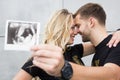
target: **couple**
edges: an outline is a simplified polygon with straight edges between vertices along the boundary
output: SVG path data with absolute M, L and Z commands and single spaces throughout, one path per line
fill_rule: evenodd
M 119 39 L 115 40 L 113 39 L 117 36 L 108 35 L 105 28 L 106 15 L 103 9 L 99 4 L 93 3 L 88 3 L 83 6 L 73 15 L 70 13 L 65 9 L 63 9 L 55 13 L 55 14 L 52 18 L 47 25 L 45 34 L 45 38 L 43 41 L 44 44 L 35 46 L 31 49 L 33 53 L 32 58 L 26 62 L 22 68 L 19 72 L 14 78 L 14 80 L 29 80 L 37 76 L 41 78 L 43 80 L 90 80 L 120 80 L 120 43 L 118 43 L 120 41 Z M 94 53 L 95 51 L 94 59 L 93 57 L 92 65 L 98 67 L 85 67 L 81 59 L 81 57 Z M 82 36 L 83 41 L 89 41 L 89 40 L 93 43 L 86 42 L 82 44 L 78 44 L 70 47 L 69 45 L 73 43 L 75 35 L 79 33 L 79 34 L 83 35 Z M 113 35 L 118 35 L 119 32 L 117 32 Z M 114 43 L 115 43 L 114 47 L 110 46 Z

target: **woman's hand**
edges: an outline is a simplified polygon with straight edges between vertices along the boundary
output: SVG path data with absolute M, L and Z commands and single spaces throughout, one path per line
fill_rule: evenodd
M 109 46 L 109 48 L 113 47 L 111 46 L 116 47 L 117 45 L 120 41 L 120 30 L 115 32 L 114 32 L 112 37 L 110 41 L 108 42 L 107 46 Z
M 64 61 L 63 52 L 61 48 L 57 46 L 53 46 L 45 44 L 46 45 L 41 45 L 32 47 L 32 49 L 31 49 L 33 53 L 32 54 L 33 60 L 33 64 L 38 67 L 42 69 L 47 73 L 50 75 L 58 77 L 62 76 L 61 75 L 61 70 L 64 65 Z

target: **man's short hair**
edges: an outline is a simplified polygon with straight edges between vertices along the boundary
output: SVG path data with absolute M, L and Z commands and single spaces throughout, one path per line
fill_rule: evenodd
M 82 17 L 83 18 L 88 19 L 86 18 L 92 17 L 96 18 L 99 22 L 101 24 L 105 25 L 106 18 L 106 14 L 104 10 L 99 4 L 93 3 L 88 3 L 84 5 L 78 9 L 78 10 L 74 15 L 75 18 L 79 13 Z

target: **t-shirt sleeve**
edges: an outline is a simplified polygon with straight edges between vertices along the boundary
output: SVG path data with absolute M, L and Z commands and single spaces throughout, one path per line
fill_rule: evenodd
M 83 45 L 81 44 L 77 44 L 73 46 L 72 45 L 72 50 L 74 53 L 74 55 L 76 55 L 80 58 L 84 57 L 83 56 Z
M 22 67 L 23 71 L 24 70 L 32 76 L 34 77 L 37 76 L 38 72 L 38 71 L 42 70 L 40 68 L 33 66 L 32 59 L 32 58 L 28 60 Z
M 39 76 L 38 77 L 42 80 L 57 80 L 59 79 L 53 76 L 51 76 L 41 69 L 37 67 L 33 66 L 32 68 L 33 62 L 32 64 L 32 59 L 28 60 L 22 67 L 22 69 L 26 71 L 28 73 L 33 77 Z
M 116 64 L 120 66 L 120 43 L 115 47 L 111 48 L 111 49 L 110 53 L 105 61 L 105 63 L 110 63 L 108 62 Z

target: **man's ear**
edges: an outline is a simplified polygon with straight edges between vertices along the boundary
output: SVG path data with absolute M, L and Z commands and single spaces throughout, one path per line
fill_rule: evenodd
M 92 17 L 90 17 L 89 20 L 89 25 L 92 27 L 94 27 L 95 23 L 95 19 Z

